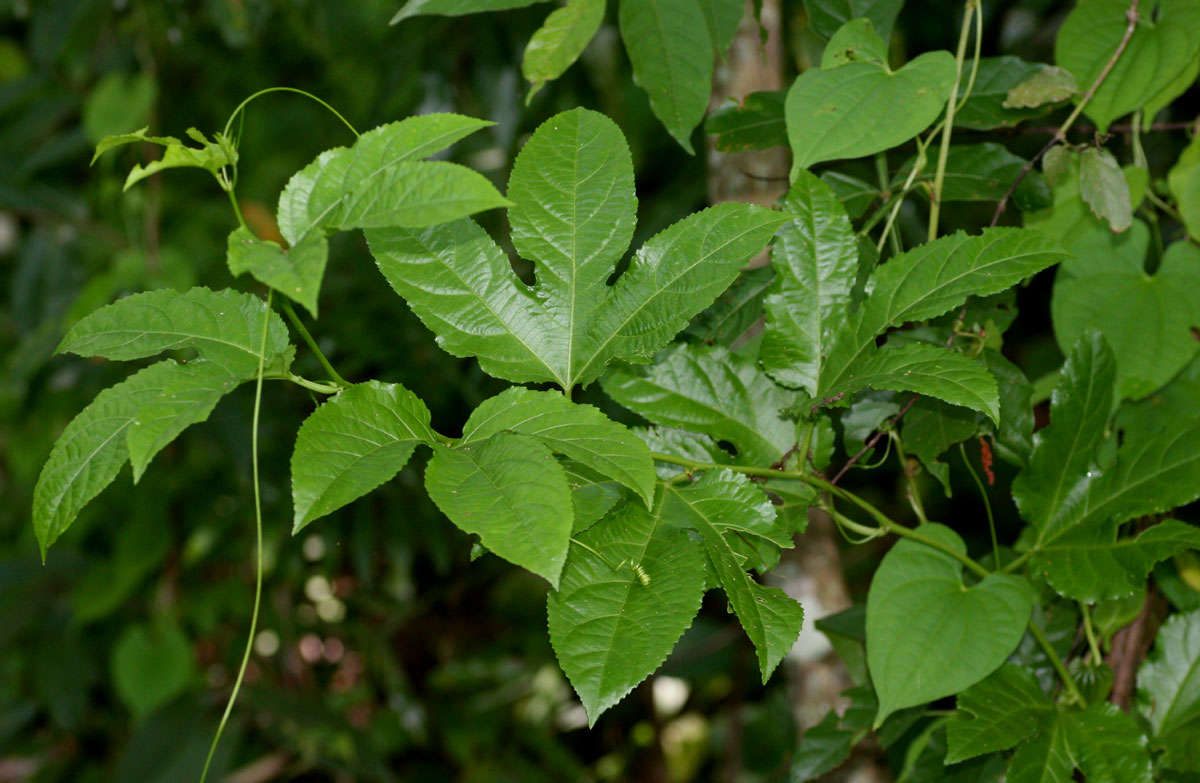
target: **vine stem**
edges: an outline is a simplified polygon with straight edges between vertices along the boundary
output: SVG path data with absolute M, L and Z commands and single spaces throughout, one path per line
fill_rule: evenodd
M 1086 707 L 1086 701 L 1061 659 L 1042 630 L 1032 618 L 1028 625 L 1029 631 L 1047 656 L 1062 681 L 1070 699 L 1082 707 Z
M 768 479 L 783 479 L 800 480 L 815 488 L 831 494 L 855 505 L 874 519 L 883 530 L 934 548 L 953 558 L 980 577 L 987 577 L 991 572 L 966 555 L 920 532 L 894 521 L 883 512 L 862 498 L 816 475 L 804 472 L 779 470 L 740 465 L 719 465 L 652 451 L 652 457 L 657 461 L 678 465 L 695 470 L 713 470 L 725 468 L 745 475 Z
M 199 782 L 205 783 L 214 754 L 223 734 L 242 685 L 253 647 L 261 603 L 263 572 L 263 533 L 259 460 L 259 425 L 264 377 L 265 355 L 267 343 L 272 292 L 268 289 L 267 304 L 262 323 L 252 420 L 251 445 L 253 497 L 254 501 L 256 541 L 255 556 L 255 592 L 249 632 L 235 682 L 208 752 Z
M 289 300 L 282 298 L 280 308 L 298 332 L 305 343 L 312 351 L 333 383 L 340 387 L 347 387 L 352 385 L 342 377 L 332 365 L 300 318 Z
M 1093 665 L 1098 665 L 1103 660 L 1091 617 L 1089 605 L 1081 602 L 1080 606 L 1082 618 L 1084 622 L 1084 628 Z
M 258 98 L 267 94 L 279 92 L 287 92 L 304 96 L 321 105 L 341 121 L 357 138 L 360 134 L 353 125 L 339 112 L 330 104 L 313 94 L 301 89 L 287 86 L 274 86 L 257 91 L 246 98 L 235 108 L 229 117 L 222 133 L 228 137 L 233 123 L 249 104 Z
M 955 57 L 956 68 L 955 79 L 945 111 L 945 118 L 942 124 L 941 140 L 935 172 L 929 217 L 928 242 L 937 238 L 944 181 L 953 127 L 958 101 L 958 91 L 963 72 L 967 46 L 971 33 L 971 24 L 974 16 L 978 13 L 978 0 L 967 0 Z
M 1136 29 L 1139 18 L 1139 0 L 1132 0 L 1126 12 L 1127 24 L 1121 39 L 1113 53 L 1073 111 L 1059 127 L 1046 145 L 1031 159 L 1023 166 L 997 205 L 989 226 L 996 226 L 1005 209 L 1008 201 L 1022 181 L 1028 175 L 1039 160 L 1055 145 L 1066 140 L 1066 134 L 1105 81 L 1126 49 Z

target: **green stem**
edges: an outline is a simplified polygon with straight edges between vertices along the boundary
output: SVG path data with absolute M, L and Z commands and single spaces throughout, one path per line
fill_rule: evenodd
M 1032 618 L 1028 626 L 1029 630 L 1050 661 L 1062 681 L 1071 701 L 1078 704 L 1082 707 L 1086 707 L 1086 701 L 1064 664 L 1043 632 Z
M 261 602 L 263 574 L 263 533 L 260 478 L 259 471 L 259 426 L 264 376 L 264 366 L 267 344 L 271 298 L 270 290 L 262 323 L 253 410 L 251 439 L 253 496 L 254 502 L 256 539 L 255 592 L 250 626 L 245 647 L 234 685 L 208 752 L 199 783 L 205 782 L 213 756 L 223 734 L 242 685 L 254 642 Z
M 1034 548 L 1023 553 L 999 570 L 1003 573 L 1011 572 L 1017 570 L 1029 560 L 1037 550 Z
M 919 531 L 904 526 L 896 522 L 867 501 L 816 475 L 803 472 L 778 470 L 738 465 L 719 465 L 652 451 L 652 457 L 658 461 L 690 468 L 694 470 L 711 470 L 725 468 L 747 475 L 770 479 L 800 480 L 819 490 L 829 493 L 859 507 L 889 532 L 934 548 L 953 558 L 980 577 L 987 577 L 991 572 L 964 554 L 935 539 L 929 537 Z
M 340 387 L 346 387 L 352 385 L 341 376 L 332 365 L 301 320 L 290 302 L 286 298 L 282 298 L 280 308 L 298 332 L 305 343 L 313 352 L 331 380 Z
M 1092 665 L 1096 666 L 1103 660 L 1090 614 L 1090 609 L 1087 604 L 1081 602 L 1080 604 L 1082 619 L 1083 617 L 1085 634 L 1088 642 Z
M 993 512 L 985 486 L 973 467 L 968 457 L 964 444 L 959 443 L 960 452 L 967 469 L 978 489 L 985 507 L 988 520 L 995 565 L 998 569 L 1001 565 L 998 542 Z
M 892 193 L 871 215 L 862 225 L 856 233 L 860 236 L 865 236 L 882 220 L 887 216 L 894 205 L 903 195 L 899 193 Z
M 902 440 L 893 428 L 889 433 L 889 437 L 895 444 L 901 469 L 905 477 L 907 495 L 910 505 L 921 524 L 928 524 L 928 519 L 916 483 L 915 477 L 910 473 L 907 461 L 907 455 L 903 447 Z
M 955 79 L 945 111 L 945 117 L 942 127 L 942 134 L 931 197 L 928 237 L 929 242 L 937 238 L 944 181 L 955 115 L 957 109 L 959 84 L 962 78 L 967 46 L 971 33 L 971 24 L 973 16 L 978 12 L 977 5 L 979 0 L 967 0 L 956 53 L 956 64 Z
M 877 251 L 881 251 L 889 235 L 892 231 L 894 223 L 906 197 L 919 173 L 924 170 L 926 160 L 925 151 L 919 138 L 917 141 L 918 153 L 912 169 L 895 201 L 881 235 L 877 243 Z
M 234 213 L 242 230 L 250 231 L 241 211 L 240 206 L 236 198 L 233 187 L 229 186 L 224 188 L 228 196 Z
M 265 380 L 283 380 L 291 382 L 297 385 L 314 392 L 327 395 L 334 394 L 342 390 L 344 387 L 333 384 L 325 384 L 313 381 L 294 374 L 290 372 L 282 373 L 265 376 Z

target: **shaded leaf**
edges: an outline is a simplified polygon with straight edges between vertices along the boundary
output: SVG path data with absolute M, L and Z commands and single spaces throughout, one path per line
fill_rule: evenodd
M 1177 614 L 1167 619 L 1156 636 L 1154 649 L 1139 670 L 1137 680 L 1139 698 L 1142 702 L 1144 714 L 1150 722 L 1155 736 L 1161 738 L 1178 730 L 1200 718 L 1200 610 L 1184 614 Z
M 690 155 L 694 151 L 689 136 L 705 115 L 710 94 L 713 68 L 713 42 L 709 36 L 708 22 L 698 0 L 621 0 L 619 7 L 619 23 L 622 39 L 632 65 L 634 81 L 647 93 L 653 111 L 674 138 Z
M 983 754 L 1010 749 L 1026 739 L 1036 731 L 1042 715 L 1054 710 L 1054 705 L 1046 695 L 1031 671 L 1007 662 L 989 676 L 959 694 L 957 700 L 957 712 L 946 724 L 948 748 L 946 763 L 951 764 Z
M 195 678 L 195 669 L 191 648 L 186 637 L 174 623 L 162 622 L 154 626 L 134 625 L 126 628 L 116 642 L 112 654 L 112 670 L 113 684 L 117 694 L 137 718 L 142 718 L 186 690 Z
M 1063 68 L 1051 66 L 1047 66 L 1040 69 L 1008 90 L 1002 107 L 1009 109 L 1029 109 L 1066 100 L 1078 92 L 1078 86 L 1071 72 Z
M 705 124 L 705 133 L 716 136 L 715 145 L 718 150 L 724 152 L 740 152 L 786 146 L 788 141 L 784 108 L 786 93 L 782 91 L 756 91 L 746 95 L 740 102 L 730 99 L 710 114 Z
M 956 113 L 955 120 L 956 127 L 984 130 L 1014 126 L 1023 120 L 1041 114 L 1043 109 L 1022 109 L 1008 108 L 1005 104 L 1009 91 L 1031 77 L 1051 67 L 1037 63 L 1031 63 L 1014 56 L 1007 55 L 996 57 L 985 57 L 980 60 L 973 88 Z M 970 73 L 969 67 L 964 72 L 959 94 L 961 101 Z
M 699 0 L 699 4 L 705 17 L 711 41 L 717 53 L 723 55 L 730 46 L 736 34 L 745 10 L 745 4 L 743 0 Z
M 523 76 L 531 83 L 529 97 L 533 96 L 544 83 L 558 78 L 580 55 L 598 30 L 604 17 L 605 0 L 572 0 L 568 4 L 552 12 L 530 39 L 525 49 L 522 65 Z
M 903 5 L 903 0 L 805 0 L 804 7 L 808 14 L 811 26 L 817 34 L 827 39 L 831 38 L 839 28 L 851 20 L 862 17 L 868 18 L 880 37 L 886 41 L 890 38 L 893 25 Z
M 743 567 L 731 542 L 722 533 L 716 507 L 710 505 L 714 493 L 720 493 L 725 482 L 719 478 L 709 484 L 686 487 L 665 484 L 662 515 L 673 523 L 688 526 L 699 534 L 718 580 L 743 628 L 754 645 L 764 684 L 797 639 L 803 622 L 803 608 L 779 588 L 763 586 L 752 580 Z
M 1168 174 L 1168 183 L 1171 193 L 1174 197 L 1187 232 L 1194 239 L 1200 241 L 1200 140 L 1194 138 L 1181 154 L 1179 158 Z
M 763 297 L 772 284 L 776 272 L 770 267 L 760 267 L 743 272 L 726 291 L 708 308 L 694 318 L 684 334 L 703 342 L 730 345 L 746 334 L 763 316 Z
M 872 62 L 887 67 L 888 63 L 887 45 L 876 32 L 872 22 L 869 18 L 862 17 L 854 19 L 841 26 L 830 39 L 822 54 L 821 68 L 826 70 L 854 62 Z
M 328 244 L 317 234 L 308 234 L 299 246 L 286 250 L 273 242 L 259 239 L 246 229 L 240 227 L 230 234 L 227 243 L 227 263 L 230 273 L 236 277 L 246 272 L 260 282 L 301 304 L 316 318 L 318 311 L 318 297 L 328 255 Z
M 433 15 L 456 16 L 488 11 L 505 10 L 529 6 L 547 0 L 408 0 L 389 22 L 394 25 L 405 19 L 420 15 Z
M 937 459 L 952 446 L 976 435 L 979 431 L 981 422 L 978 415 L 968 409 L 927 398 L 920 398 L 909 410 L 903 419 L 902 432 L 905 450 L 919 459 L 925 467 L 941 484 L 946 495 L 950 496 L 949 466 Z

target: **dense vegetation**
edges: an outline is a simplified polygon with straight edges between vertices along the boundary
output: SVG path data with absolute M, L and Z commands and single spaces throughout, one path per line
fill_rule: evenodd
M 1083 0 L 1078 5 L 724 0 L 410 0 L 405 4 L 218 0 L 197 6 L 60 0 L 1 5 L 0 252 L 6 263 L 3 399 L 0 780 L 806 780 L 857 773 L 878 780 L 1138 781 L 1198 779 L 1200 736 L 1200 357 L 1200 0 Z

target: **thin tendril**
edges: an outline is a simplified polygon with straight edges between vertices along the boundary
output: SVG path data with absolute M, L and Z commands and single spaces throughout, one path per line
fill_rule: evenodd
M 242 101 L 234 110 L 227 121 L 223 133 L 228 136 L 233 122 L 251 102 L 264 95 L 277 92 L 286 92 L 298 94 L 306 97 L 321 105 L 341 121 L 357 138 L 360 134 L 353 125 L 340 113 L 324 100 L 302 89 L 284 86 L 276 86 L 257 91 Z
M 250 628 L 239 669 L 230 695 L 208 752 L 199 783 L 205 783 L 211 763 L 239 693 L 249 661 L 256 632 L 261 600 L 263 573 L 263 533 L 259 468 L 259 423 L 264 375 L 265 356 L 270 319 L 272 291 L 268 291 L 266 306 L 262 323 L 251 432 L 252 474 L 256 537 L 255 590 Z

